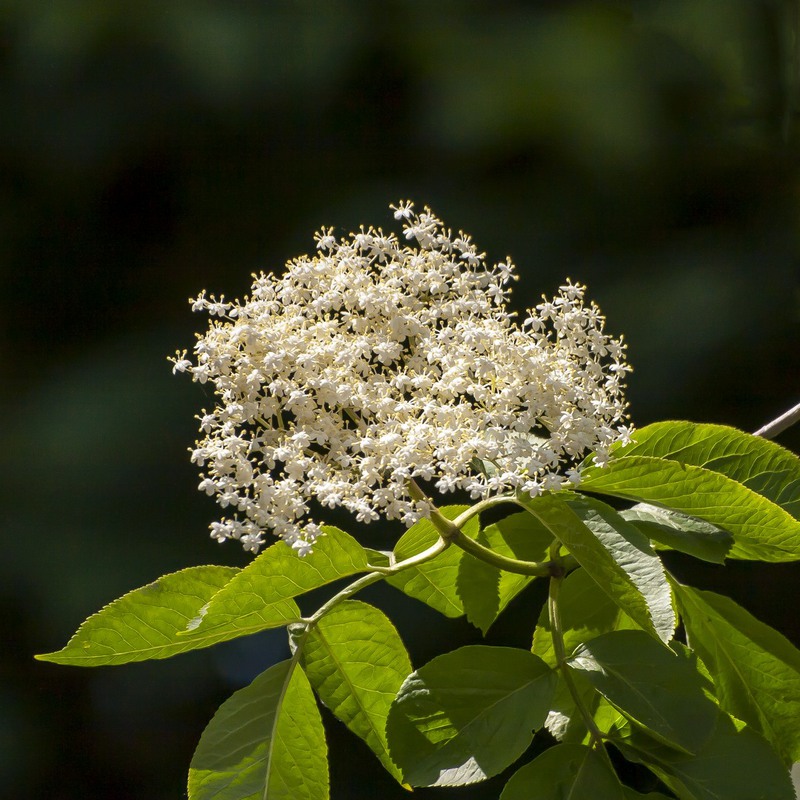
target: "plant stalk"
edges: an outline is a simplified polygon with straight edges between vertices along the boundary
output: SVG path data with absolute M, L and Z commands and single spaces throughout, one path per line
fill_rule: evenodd
M 590 746 L 594 749 L 602 752 L 607 756 L 603 743 L 603 734 L 596 725 L 592 715 L 586 706 L 576 686 L 566 658 L 562 624 L 558 602 L 560 588 L 563 580 L 563 576 L 551 576 L 549 585 L 548 602 L 548 612 L 557 667 L 590 735 Z

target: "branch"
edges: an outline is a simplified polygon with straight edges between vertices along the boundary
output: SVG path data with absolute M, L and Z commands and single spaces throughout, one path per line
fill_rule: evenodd
M 771 439 L 778 435 L 793 425 L 800 420 L 800 403 L 791 409 L 767 424 L 755 432 L 754 435 L 769 439 Z

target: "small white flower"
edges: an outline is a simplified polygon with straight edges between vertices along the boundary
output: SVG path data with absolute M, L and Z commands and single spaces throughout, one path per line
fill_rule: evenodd
M 411 219 L 413 212 L 413 203 L 409 201 L 405 201 L 401 200 L 397 206 L 391 205 L 389 206 L 394 212 L 394 220 Z
M 177 351 L 176 357 L 169 359 L 173 364 L 173 374 L 180 372 L 185 372 L 193 367 L 192 362 L 186 358 L 186 350 L 182 351 Z

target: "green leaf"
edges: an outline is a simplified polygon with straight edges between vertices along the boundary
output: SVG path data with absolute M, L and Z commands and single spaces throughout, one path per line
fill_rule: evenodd
M 625 790 L 607 759 L 588 747 L 576 744 L 560 744 L 546 750 L 530 763 L 525 765 L 512 775 L 501 795 L 499 800 L 557 800 L 561 798 L 572 800 L 626 800 Z
M 343 602 L 324 615 L 307 633 L 302 654 L 303 664 L 310 682 L 322 701 L 352 731 L 366 742 L 390 774 L 402 783 L 401 773 L 389 756 L 385 733 L 386 719 L 393 699 L 411 670 L 411 665 L 403 643 L 389 619 L 379 610 L 363 602 L 350 600 Z
M 673 652 L 659 645 L 642 631 L 624 630 L 601 635 L 579 646 L 568 662 L 570 667 L 581 672 L 607 700 L 661 741 L 691 753 L 698 751 L 713 732 L 718 712 L 716 705 L 705 694 L 705 683 L 692 661 L 689 651 Z
M 615 630 L 634 629 L 636 625 L 591 578 L 584 569 L 576 569 L 564 579 L 558 598 L 565 652 L 569 655 L 579 646 L 601 634 Z M 567 686 L 559 675 L 559 682 L 544 726 L 560 741 L 581 743 L 587 737 L 588 731 Z M 620 713 L 608 704 L 596 690 L 580 673 L 576 673 L 573 679 L 585 705 L 594 716 L 595 722 L 600 730 L 609 730 L 621 717 Z M 552 637 L 552 631 L 547 605 L 541 611 L 533 639 L 532 652 L 553 668 L 557 663 Z
M 569 655 L 578 647 L 601 634 L 617 630 L 635 629 L 639 628 L 598 585 L 584 569 L 576 569 L 564 579 L 558 595 L 558 605 L 560 613 L 565 652 Z M 550 666 L 555 667 L 557 663 L 552 637 L 552 629 L 547 606 L 541 610 L 537 626 L 534 633 L 532 651 Z
M 203 733 L 191 762 L 188 783 L 189 800 L 263 800 L 267 798 L 301 800 L 327 800 L 329 793 L 327 749 L 322 723 L 312 690 L 304 673 L 288 660 L 270 667 L 248 686 L 236 692 L 220 707 Z
M 660 630 L 655 627 L 648 602 L 641 592 L 637 582 L 644 584 L 644 577 L 650 570 L 650 565 L 657 556 L 647 552 L 649 544 L 638 531 L 624 535 L 606 525 L 599 511 L 592 516 L 599 530 L 603 522 L 603 541 L 584 523 L 573 508 L 557 495 L 547 494 L 534 498 L 520 497 L 519 501 L 528 510 L 565 546 L 586 571 L 617 605 L 643 629 L 660 637 L 668 634 L 659 620 Z M 598 509 L 600 504 L 594 507 L 586 503 L 587 513 Z
M 558 682 L 544 726 L 551 735 L 559 742 L 578 744 L 591 744 L 592 735 L 588 729 L 582 715 L 577 707 L 573 692 L 577 692 L 584 708 L 590 715 L 596 728 L 604 732 L 623 728 L 630 724 L 623 714 L 610 704 L 580 672 L 572 672 L 572 687 L 568 686 L 562 674 L 558 671 Z
M 721 707 L 753 727 L 789 762 L 800 761 L 800 652 L 781 634 L 758 620 L 729 598 L 675 583 L 675 592 L 690 644 L 712 673 Z
M 581 489 L 659 505 L 702 519 L 733 534 L 734 541 L 728 557 L 780 562 L 800 559 L 800 522 L 779 506 L 728 477 L 703 468 L 659 458 L 639 456 L 624 456 L 613 460 L 604 468 L 590 467 L 583 471 Z
M 463 558 L 470 558 L 460 548 L 450 547 L 435 558 L 417 567 L 411 567 L 387 578 L 386 582 L 410 596 L 427 604 L 444 615 L 452 618 L 462 616 L 465 610 L 457 589 L 459 567 Z M 396 561 L 401 561 L 421 552 L 435 543 L 439 535 L 430 520 L 424 518 L 407 530 L 397 543 L 394 552 Z M 470 506 L 445 506 L 439 510 L 448 519 L 453 520 Z M 478 517 L 473 517 L 462 528 L 463 532 L 472 538 L 476 538 L 479 528 Z
M 716 730 L 696 755 L 686 754 L 662 744 L 638 729 L 632 727 L 630 737 L 613 741 L 627 759 L 646 766 L 660 778 L 667 787 L 683 800 L 795 800 L 795 794 L 788 771 L 766 741 L 750 728 L 737 729 L 727 716 L 718 711 Z
M 450 786 L 470 784 L 495 775 L 515 761 L 529 746 L 535 730 L 541 727 L 550 706 L 556 680 L 555 674 L 541 659 L 524 650 L 477 645 L 464 647 L 433 659 L 405 680 L 390 710 L 387 726 L 387 737 L 392 758 L 402 771 L 407 782 L 415 786 Z
M 647 794 L 643 794 L 627 786 L 624 789 L 624 795 L 625 800 L 673 800 L 660 792 L 648 792 Z
M 504 571 L 476 558 L 462 558 L 458 572 L 457 589 L 469 621 L 485 633 L 513 598 L 535 578 L 528 576 Z M 552 534 L 535 518 L 526 511 L 510 516 L 480 531 L 477 537 L 478 542 L 502 555 L 524 561 L 546 561 L 548 547 L 552 540 Z
M 616 451 L 621 456 L 652 456 L 704 468 L 727 476 L 782 507 L 794 517 L 800 520 L 800 458 L 774 442 L 727 426 L 679 421 L 666 421 L 653 424 L 636 431 L 634 442 Z
M 343 577 L 368 570 L 367 554 L 357 541 L 343 531 L 332 526 L 323 526 L 324 536 L 316 541 L 312 552 L 306 556 L 300 556 L 283 541 L 276 542 L 256 558 L 220 591 L 211 600 L 190 623 L 183 635 L 188 640 L 201 636 L 217 634 L 229 639 L 284 625 L 298 619 L 299 613 L 293 598 Z
M 392 553 L 388 551 L 379 550 L 367 547 L 364 548 L 370 567 L 385 567 L 390 566 Z
M 224 635 L 208 635 L 189 640 L 178 635 L 205 604 L 237 574 L 238 569 L 219 566 L 201 566 L 188 568 L 162 577 L 152 583 L 128 593 L 103 608 L 85 621 L 63 649 L 55 652 L 35 656 L 38 660 L 77 666 L 114 665 L 151 659 L 161 659 L 192 650 L 209 646 L 225 639 Z
M 661 640 L 668 643 L 673 637 L 676 623 L 676 618 L 672 603 L 672 592 L 661 560 L 652 548 L 648 539 L 634 526 L 626 521 L 611 507 L 593 498 L 582 497 L 568 502 L 570 507 L 606 548 L 618 564 L 624 569 L 646 601 L 653 627 Z
M 700 559 L 715 563 L 723 563 L 733 543 L 733 537 L 730 533 L 707 522 L 670 509 L 665 509 L 645 503 L 640 503 L 627 510 L 620 511 L 620 516 L 633 524 L 648 537 L 663 546 L 686 553 Z

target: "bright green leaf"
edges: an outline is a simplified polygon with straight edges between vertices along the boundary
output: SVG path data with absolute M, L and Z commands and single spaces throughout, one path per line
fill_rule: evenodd
M 297 619 L 299 615 L 293 598 L 343 577 L 368 570 L 367 554 L 357 541 L 343 531 L 332 526 L 323 526 L 324 535 L 315 542 L 313 551 L 309 555 L 301 556 L 283 541 L 276 542 L 256 558 L 219 592 L 211 600 L 190 623 L 184 635 L 187 640 L 215 634 L 233 638 L 284 625 Z
M 534 578 L 529 576 L 504 571 L 476 558 L 463 558 L 460 563 L 457 586 L 468 620 L 485 634 L 491 625 L 512 599 L 524 589 Z M 480 531 L 477 537 L 478 542 L 504 556 L 526 561 L 546 561 L 548 547 L 552 540 L 552 534 L 531 515 L 525 511 L 508 517 Z
M 758 620 L 731 599 L 714 593 L 676 584 L 675 592 L 690 644 L 713 674 L 717 697 L 722 708 L 752 726 L 788 761 L 800 761 L 800 652 L 781 634 Z
M 704 468 L 727 476 L 782 507 L 794 517 L 800 520 L 800 458 L 774 442 L 727 426 L 679 421 L 665 421 L 650 425 L 636 431 L 634 442 L 616 451 L 621 456 L 652 456 Z
M 378 609 L 359 601 L 345 601 L 324 615 L 306 636 L 302 654 L 304 668 L 311 684 L 324 704 L 357 735 L 367 743 L 390 774 L 402 783 L 401 773 L 389 756 L 385 734 L 386 720 L 392 701 L 411 670 L 411 665 L 403 643 L 389 619 Z
M 624 456 L 613 460 L 604 468 L 590 467 L 583 471 L 582 489 L 664 506 L 704 520 L 728 531 L 734 536 L 734 542 L 728 556 L 732 557 L 777 562 L 800 560 L 800 522 L 779 506 L 728 477 L 703 468 L 659 458 L 639 456 Z
M 459 547 L 450 547 L 435 558 L 419 566 L 409 568 L 387 578 L 386 582 L 399 589 L 411 597 L 421 601 L 448 617 L 457 617 L 463 615 L 465 610 L 457 589 L 459 567 L 463 558 L 470 558 Z M 394 552 L 396 561 L 402 561 L 425 550 L 436 542 L 439 535 L 430 520 L 422 519 L 406 531 L 397 543 Z M 452 520 L 465 511 L 469 506 L 445 506 L 439 510 L 448 519 Z M 473 517 L 462 528 L 463 532 L 472 538 L 477 536 L 479 525 L 478 517 Z
M 363 547 L 365 552 L 370 566 L 379 567 L 386 567 L 390 565 L 391 561 L 391 551 L 387 551 L 379 550 L 367 547 Z
M 525 765 L 512 775 L 501 795 L 499 800 L 557 800 L 564 798 L 570 800 L 625 800 L 626 796 L 622 785 L 607 759 L 588 747 L 576 744 L 560 744 L 546 750 L 530 763 Z
M 689 755 L 662 744 L 635 727 L 627 739 L 615 739 L 614 743 L 629 760 L 644 764 L 660 778 L 667 787 L 683 800 L 795 800 L 795 794 L 788 771 L 766 741 L 750 728 L 737 729 L 727 716 L 718 711 L 717 725 L 711 737 L 696 755 Z
M 292 661 L 287 660 L 271 667 L 259 676 L 248 686 L 236 692 L 220 707 L 203 733 L 191 762 L 188 782 L 189 800 L 285 800 L 327 800 L 329 794 L 327 749 L 321 718 L 309 682 L 300 668 L 292 668 Z
M 652 540 L 668 548 L 683 552 L 700 559 L 715 563 L 723 563 L 733 543 L 733 536 L 728 532 L 705 521 L 688 516 L 682 513 L 644 503 L 640 503 L 627 510 L 620 511 L 620 516 L 633 524 Z
M 105 607 L 87 619 L 61 651 L 35 656 L 39 660 L 78 666 L 114 665 L 151 659 L 161 659 L 192 650 L 209 646 L 228 638 L 223 634 L 211 634 L 189 640 L 179 635 L 204 605 L 238 573 L 238 569 L 219 566 L 202 566 L 189 568 L 163 576 L 154 582 L 126 594 Z
M 607 700 L 661 741 L 689 752 L 698 752 L 714 729 L 718 712 L 714 703 L 706 697 L 703 679 L 693 663 L 689 651 L 673 652 L 659 645 L 642 631 L 624 630 L 601 635 L 579 646 L 568 662 L 572 669 L 580 671 Z
M 603 541 L 587 526 L 570 506 L 559 495 L 547 494 L 534 498 L 520 498 L 520 502 L 563 544 L 586 571 L 617 605 L 643 629 L 658 635 L 663 635 L 664 631 L 656 632 L 648 603 L 628 570 L 636 571 L 656 557 L 640 546 L 642 535 L 635 530 L 636 539 L 632 541 L 609 529 Z
M 387 726 L 387 737 L 392 758 L 400 767 L 407 782 L 415 786 L 452 786 L 473 783 L 495 775 L 514 762 L 529 746 L 535 730 L 541 727 L 549 708 L 556 682 L 555 673 L 540 659 L 527 651 L 505 647 L 467 646 L 435 658 L 405 680 L 390 710 Z
M 668 643 L 673 637 L 676 623 L 676 618 L 672 603 L 671 589 L 661 560 L 653 550 L 646 536 L 634 526 L 626 521 L 612 507 L 593 498 L 583 497 L 568 502 L 569 506 L 600 541 L 620 566 L 624 569 L 646 601 L 653 627 L 661 640 Z

